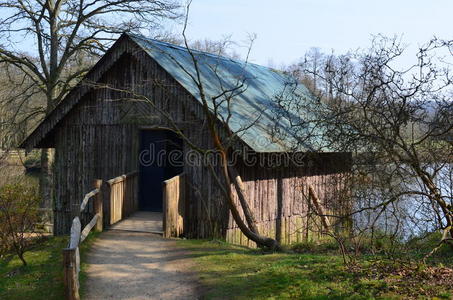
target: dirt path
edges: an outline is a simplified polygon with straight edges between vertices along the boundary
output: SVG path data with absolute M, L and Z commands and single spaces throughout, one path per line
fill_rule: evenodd
M 149 233 L 113 230 L 105 232 L 95 241 L 86 258 L 88 265 L 84 299 L 198 299 L 200 291 L 196 276 L 193 271 L 193 264 L 184 251 L 176 247 L 174 241 L 164 239 L 158 235 Z

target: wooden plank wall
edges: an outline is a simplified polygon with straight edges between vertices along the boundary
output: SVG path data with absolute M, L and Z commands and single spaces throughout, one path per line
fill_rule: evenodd
M 288 244 L 310 240 L 316 240 L 322 238 L 320 220 L 312 213 L 308 200 L 308 185 L 312 186 L 325 207 L 336 214 L 343 215 L 347 207 L 344 202 L 344 186 L 349 170 L 349 154 L 320 154 L 307 159 L 305 166 L 298 167 L 269 168 L 257 166 L 251 168 L 239 163 L 237 167 L 244 181 L 245 188 L 250 207 L 254 211 L 260 233 L 280 240 L 281 244 Z M 240 231 L 230 215 L 228 226 L 226 232 L 226 240 L 232 243 L 253 247 L 257 247 L 255 243 L 247 239 Z M 236 203 L 240 202 L 236 194 Z M 338 219 L 331 221 L 335 223 Z
M 55 168 L 55 203 L 54 228 L 55 234 L 68 234 L 72 218 L 78 214 L 75 208 L 79 205 L 83 195 L 90 190 L 92 180 L 99 178 L 105 181 L 138 169 L 139 133 L 141 128 L 168 128 L 172 126 L 160 111 L 165 111 L 196 145 L 205 148 L 212 148 L 212 144 L 200 118 L 203 114 L 201 105 L 153 60 L 145 52 L 126 40 L 106 59 L 108 67 L 97 83 L 97 87 L 90 90 L 57 125 L 52 133 L 47 139 L 52 140 L 56 149 Z M 221 237 L 225 229 L 223 225 L 229 217 L 219 190 L 212 186 L 210 169 L 187 164 L 183 171 L 188 175 L 186 205 L 187 216 L 184 220 L 186 236 L 199 238 L 215 236 Z M 102 84 L 118 88 L 131 89 L 137 94 L 146 95 L 153 105 L 142 99 L 138 100 L 127 93 L 107 87 L 101 89 Z M 92 218 L 92 207 L 81 218 L 83 224 Z M 105 203 L 105 218 L 109 217 L 109 203 Z

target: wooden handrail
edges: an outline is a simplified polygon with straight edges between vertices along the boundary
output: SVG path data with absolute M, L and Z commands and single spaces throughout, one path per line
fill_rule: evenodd
M 85 227 L 82 231 L 80 237 L 80 243 L 81 243 L 85 240 L 89 233 L 97 223 L 100 217 L 99 214 L 96 214 L 92 219 Z
M 109 188 L 109 204 L 108 208 L 110 217 L 109 222 L 110 225 L 114 224 L 119 221 L 128 216 L 137 209 L 138 204 L 136 200 L 136 192 L 138 175 L 138 171 L 134 171 L 127 174 L 116 177 L 107 181 Z
M 162 182 L 165 184 L 168 184 L 174 181 L 179 179 L 180 177 L 185 175 L 185 173 L 183 172 L 170 178 Z
M 86 238 L 91 230 L 95 227 L 97 231 L 102 231 L 103 207 L 102 203 L 103 201 L 100 191 L 101 190 L 102 180 L 95 180 L 94 185 L 95 189 L 85 195 L 80 207 L 79 213 L 85 209 L 89 200 L 95 196 L 94 201 L 94 205 L 95 215 L 89 223 L 82 229 L 80 219 L 77 215 L 72 222 L 69 242 L 67 248 L 63 249 L 64 279 L 66 299 L 75 300 L 80 300 L 79 289 L 79 281 L 80 263 L 79 246 Z
M 130 177 L 135 176 L 138 174 L 138 171 L 134 171 L 123 175 L 121 175 L 112 179 L 111 179 L 106 182 L 110 185 L 123 181 Z
M 63 249 L 64 277 L 66 299 L 75 300 L 80 300 L 79 289 L 79 279 L 80 263 L 79 246 L 87 237 L 93 228 L 97 231 L 103 231 L 103 193 L 109 193 L 110 201 L 115 200 L 115 194 L 112 193 L 112 190 L 118 188 L 121 192 L 124 187 L 114 185 L 117 183 L 123 182 L 131 178 L 131 183 L 135 182 L 138 171 L 134 171 L 127 174 L 116 177 L 107 181 L 105 185 L 106 189 L 101 189 L 102 180 L 95 180 L 94 185 L 94 189 L 85 195 L 80 205 L 80 209 L 78 215 L 85 210 L 89 203 L 90 199 L 94 199 L 94 216 L 88 224 L 82 230 L 80 220 L 78 216 L 74 217 L 71 227 L 70 239 L 67 248 Z M 125 182 L 126 187 L 130 182 Z M 111 210 L 109 215 L 112 215 Z
M 164 228 L 163 235 L 165 238 L 176 237 L 180 236 L 184 230 L 185 202 L 185 186 L 184 182 L 186 174 L 182 173 L 162 182 L 163 192 L 163 226 Z
M 80 206 L 80 212 L 84 211 L 84 208 L 85 210 L 87 204 L 91 197 L 95 196 L 96 195 L 100 192 L 100 189 L 97 188 L 92 191 L 86 194 Z

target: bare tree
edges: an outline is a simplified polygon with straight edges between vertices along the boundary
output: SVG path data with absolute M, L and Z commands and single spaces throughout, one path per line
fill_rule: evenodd
M 271 238 L 260 235 L 256 223 L 253 213 L 249 207 L 242 185 L 242 181 L 234 166 L 230 166 L 228 155 L 241 132 L 253 126 L 253 121 L 238 130 L 232 130 L 229 124 L 232 116 L 231 103 L 241 94 L 247 89 L 247 78 L 244 76 L 237 76 L 236 83 L 232 86 L 224 86 L 221 75 L 217 73 L 217 66 L 208 66 L 213 70 L 221 89 L 217 95 L 207 95 L 205 88 L 205 84 L 202 78 L 199 59 L 194 51 L 190 48 L 186 34 L 186 31 L 191 1 L 188 1 L 184 28 L 182 33 L 185 46 L 191 58 L 195 72 L 193 73 L 187 70 L 181 65 L 182 69 L 191 79 L 197 87 L 199 93 L 203 108 L 204 115 L 206 119 L 208 130 L 215 148 L 220 155 L 220 177 L 216 174 L 215 169 L 211 172 L 223 194 L 234 220 L 244 235 L 248 238 L 256 243 L 259 247 L 265 247 L 275 250 L 279 250 L 280 246 L 278 242 Z M 242 219 L 234 199 L 233 185 L 235 187 L 246 222 Z M 221 114 L 221 110 L 226 108 L 227 112 Z M 247 66 L 248 55 L 243 67 Z M 219 56 L 223 47 L 219 47 Z M 253 45 L 253 38 L 250 44 Z M 221 124 L 217 121 L 221 119 Z
M 0 21 L 0 62 L 14 67 L 21 71 L 28 81 L 33 83 L 33 88 L 39 90 L 45 100 L 44 114 L 48 114 L 63 98 L 72 87 L 79 81 L 92 65 L 92 61 L 105 51 L 118 34 L 127 31 L 138 31 L 145 30 L 149 32 L 157 28 L 164 19 L 173 19 L 178 17 L 178 2 L 171 0 L 119 0 L 115 1 L 103 0 L 31 0 L 0 0 L 0 7 L 3 13 L 3 17 Z M 49 149 L 43 149 L 41 165 L 42 173 L 40 182 L 42 197 L 49 207 L 51 201 L 51 181 L 50 154 Z M 27 97 L 23 98 L 22 102 L 28 101 Z M 25 50 L 32 46 L 31 52 Z
M 0 149 L 7 151 L 17 146 L 26 136 L 30 129 L 35 126 L 39 117 L 43 115 L 44 111 L 44 100 L 38 88 L 19 70 L 13 66 L 3 63 L 0 72 Z
M 191 49 L 197 50 L 210 53 L 221 56 L 228 57 L 234 59 L 240 59 L 240 55 L 235 51 L 231 49 L 231 45 L 232 46 L 236 45 L 236 43 L 232 42 L 230 37 L 226 37 L 221 40 L 215 40 L 205 39 L 192 41 L 188 43 Z
M 227 78 L 221 73 L 219 65 L 223 59 L 220 55 L 225 54 L 228 50 L 229 40 L 218 42 L 208 44 L 212 59 L 207 64 L 205 54 L 192 48 L 186 35 L 186 31 L 191 1 L 189 1 L 186 8 L 187 9 L 182 36 L 183 46 L 189 57 L 189 65 L 180 61 L 170 53 L 164 53 L 192 82 L 196 88 L 202 107 L 203 117 L 202 126 L 209 135 L 212 146 L 200 145 L 184 133 L 178 122 L 170 112 L 159 107 L 155 100 L 147 96 L 145 86 L 152 85 L 160 89 L 163 94 L 171 97 L 174 86 L 166 81 L 153 78 L 151 82 L 144 82 L 142 86 L 137 85 L 121 87 L 95 83 L 91 83 L 94 88 L 107 88 L 118 92 L 122 95 L 121 100 L 144 102 L 152 107 L 159 114 L 163 117 L 167 126 L 181 138 L 189 148 L 201 154 L 200 166 L 208 168 L 228 207 L 235 222 L 246 237 L 255 242 L 257 246 L 274 250 L 280 250 L 280 244 L 273 239 L 260 234 L 253 213 L 248 204 L 240 175 L 231 164 L 230 157 L 233 147 L 239 143 L 238 136 L 255 124 L 256 120 L 252 120 L 239 128 L 232 129 L 230 124 L 233 112 L 230 108 L 236 100 L 247 88 L 249 78 L 245 76 L 248 57 L 234 75 Z M 205 69 L 209 70 L 209 79 L 203 76 Z M 235 189 L 239 199 L 239 207 L 235 201 Z M 215 92 L 207 87 L 212 84 L 216 86 Z M 245 220 L 241 216 L 241 209 L 244 214 Z M 193 126 L 201 126 L 198 122 Z M 157 48 L 152 51 L 161 51 Z M 111 99 L 116 102 L 119 99 Z
M 377 36 L 369 50 L 340 56 L 326 56 L 318 69 L 306 68 L 302 73 L 317 79 L 316 91 L 324 101 L 322 106 L 306 105 L 296 98 L 281 105 L 300 105 L 300 109 L 318 116 L 310 121 L 323 129 L 323 137 L 335 151 L 355 152 L 351 195 L 356 214 L 371 210 L 365 219 L 363 214 L 355 220 L 371 231 L 377 226 L 389 229 L 391 235 L 401 234 L 403 223 L 411 223 L 411 228 L 421 234 L 438 230 L 442 231 L 441 244 L 446 243 L 453 246 L 453 201 L 451 187 L 451 160 L 453 153 L 451 138 L 453 127 L 452 77 L 449 69 L 453 42 L 434 39 L 420 48 L 416 55 L 416 63 L 406 68 L 399 67 L 398 60 L 406 50 L 399 39 Z M 295 127 L 303 125 L 294 123 Z

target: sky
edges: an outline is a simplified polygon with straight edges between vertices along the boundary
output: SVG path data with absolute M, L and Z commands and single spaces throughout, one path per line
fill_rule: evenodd
M 276 66 L 295 62 L 308 50 L 313 47 L 319 47 L 323 52 L 341 54 L 359 48 L 368 48 L 373 34 L 383 34 L 390 37 L 396 35 L 401 36 L 404 43 L 408 45 L 408 53 L 415 53 L 418 46 L 426 42 L 434 35 L 446 39 L 453 39 L 453 0 L 433 0 L 429 1 L 411 0 L 381 0 L 377 1 L 363 0 L 217 0 L 193 0 L 190 10 L 188 33 L 189 39 L 218 39 L 231 35 L 231 39 L 243 45 L 238 51 L 244 56 L 248 34 L 253 33 L 257 35 L 249 60 L 259 64 Z
M 250 62 L 277 67 L 294 63 L 299 59 L 311 48 L 315 47 L 326 53 L 342 54 L 350 50 L 369 48 L 372 35 L 381 34 L 391 37 L 397 35 L 408 45 L 408 52 L 402 59 L 402 63 L 407 65 L 414 61 L 413 56 L 418 47 L 434 36 L 446 39 L 453 39 L 453 0 L 334 0 L 193 0 L 190 10 L 188 29 L 188 35 L 190 40 L 205 39 L 221 39 L 228 36 L 239 45 L 235 50 L 244 57 L 248 49 L 248 34 L 256 34 L 257 38 L 251 50 Z M 181 32 L 181 25 L 165 24 L 167 31 Z M 17 46 L 27 48 L 30 42 L 23 42 Z M 0 18 L 5 13 L 0 10 Z

